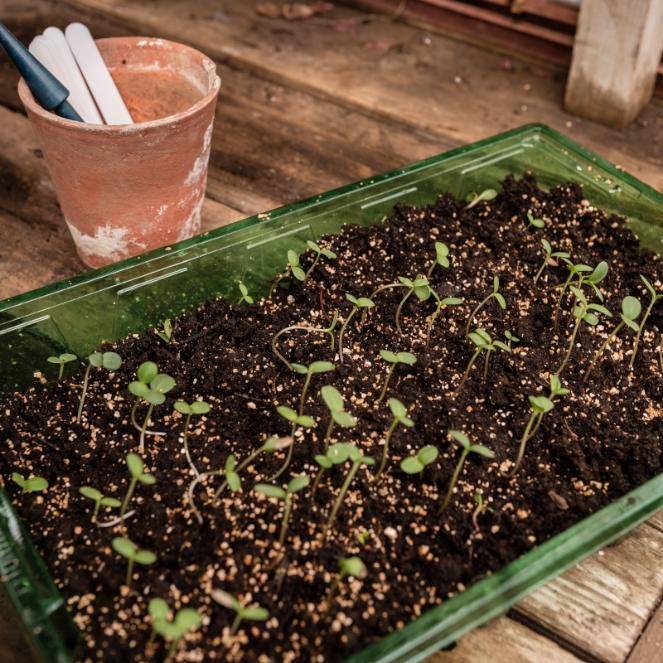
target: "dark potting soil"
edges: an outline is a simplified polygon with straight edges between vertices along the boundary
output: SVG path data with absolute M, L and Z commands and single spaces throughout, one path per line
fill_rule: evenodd
M 125 361 L 116 373 L 94 369 L 81 425 L 75 422 L 83 374 L 9 397 L 1 409 L 0 475 L 54 577 L 83 636 L 84 659 L 98 661 L 164 659 L 167 649 L 161 640 L 150 646 L 149 598 L 162 597 L 174 608 L 199 608 L 204 624 L 181 644 L 177 660 L 280 661 L 338 661 L 407 623 L 663 470 L 663 380 L 658 355 L 663 319 L 663 305 L 654 308 L 643 333 L 633 371 L 628 370 L 635 333 L 624 327 L 585 383 L 582 376 L 597 348 L 618 321 L 622 298 L 630 293 L 649 303 L 639 275 L 663 290 L 663 263 L 652 253 L 641 249 L 623 219 L 593 208 L 574 183 L 543 192 L 530 177 L 506 179 L 497 198 L 468 209 L 448 193 L 421 210 L 398 204 L 389 218 L 369 229 L 348 224 L 341 233 L 319 242 L 339 257 L 321 259 L 305 284 L 291 279 L 270 298 L 251 306 L 214 301 L 176 319 L 170 344 L 151 332 L 112 345 Z M 283 504 L 253 492 L 254 483 L 267 480 L 283 463 L 284 452 L 261 456 L 241 473 L 243 492 L 225 491 L 216 505 L 212 496 L 222 479 L 211 476 L 194 493 L 204 521 L 199 525 L 185 494 L 193 476 L 182 449 L 183 416 L 172 411 L 175 399 L 204 399 L 213 407 L 208 415 L 193 418 L 189 438 L 193 462 L 200 471 L 221 470 L 230 452 L 241 462 L 271 435 L 288 436 L 291 427 L 276 411 L 277 404 L 297 408 L 304 379 L 275 357 L 270 346 L 274 333 L 292 324 L 328 327 L 336 309 L 344 320 L 352 308 L 344 295 L 367 296 L 379 285 L 428 271 L 437 240 L 450 246 L 451 268 L 435 267 L 430 283 L 441 297 L 464 297 L 466 303 L 443 310 L 426 345 L 426 322 L 434 303 L 410 297 L 402 310 L 403 335 L 397 332 L 393 315 L 405 289 L 388 289 L 375 296 L 376 306 L 362 324 L 357 314 L 347 328 L 343 364 L 324 335 L 295 331 L 280 336 L 278 349 L 290 362 L 334 361 L 336 371 L 313 376 L 304 409 L 318 426 L 296 432 L 292 462 L 281 481 L 301 473 L 314 477 L 329 415 L 318 393 L 323 384 L 335 385 L 359 424 L 353 429 L 333 428 L 332 441 L 352 441 L 379 462 L 391 414 L 386 402 L 376 405 L 388 369 L 379 349 L 413 352 L 417 364 L 397 366 L 387 393 L 407 405 L 414 428 L 398 427 L 391 440 L 386 475 L 374 482 L 375 467 L 359 469 L 326 542 L 315 543 L 348 471 L 349 462 L 327 471 L 314 497 L 310 487 L 296 494 L 284 548 L 277 546 Z M 126 535 L 158 556 L 156 564 L 135 567 L 131 591 L 123 585 L 127 565 L 110 547 L 122 527 L 101 528 L 91 523 L 91 502 L 78 493 L 86 484 L 121 499 L 129 482 L 124 456 L 138 450 L 138 434 L 129 421 L 134 399 L 126 389 L 140 362 L 152 360 L 178 384 L 154 413 L 151 426 L 166 437 L 148 436 L 144 459 L 157 484 L 137 487 Z M 563 358 L 574 323 L 570 298 L 565 298 L 557 326 L 553 321 L 554 303 L 567 271 L 563 264 L 549 265 L 536 285 L 533 278 L 543 259 L 541 237 L 586 265 L 609 262 L 609 272 L 599 286 L 614 317 L 593 327 L 583 324 L 561 380 L 571 393 L 558 399 L 529 443 L 516 477 L 507 477 L 530 413 L 528 395 L 546 395 L 549 378 Z M 453 394 L 475 348 L 463 332 L 472 309 L 491 291 L 494 275 L 499 275 L 506 311 L 491 300 L 472 323 L 501 339 L 507 329 L 521 339 L 510 353 L 492 352 L 485 383 L 482 356 L 457 394 Z M 463 430 L 473 442 L 493 449 L 495 460 L 470 455 L 446 512 L 437 514 L 461 451 L 447 429 Z M 234 615 L 211 597 L 219 588 L 270 611 L 267 622 L 244 621 L 235 637 L 228 631 Z M 359 555 L 368 569 L 365 578 L 344 578 L 329 606 L 324 600 L 342 557 Z M 439 458 L 419 476 L 402 473 L 399 462 L 426 444 L 439 448 Z M 12 471 L 47 477 L 51 487 L 43 494 L 22 494 L 10 480 Z M 546 221 L 543 231 L 529 226 L 527 212 Z M 313 263 L 311 251 L 300 258 L 304 270 Z M 106 508 L 99 519 L 110 520 L 118 513 Z M 477 512 L 477 493 L 487 508 Z

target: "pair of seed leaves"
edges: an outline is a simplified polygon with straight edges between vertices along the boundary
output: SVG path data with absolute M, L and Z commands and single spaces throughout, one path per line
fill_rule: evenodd
M 287 253 L 288 265 L 293 275 L 298 280 L 302 282 L 306 280 L 306 274 L 302 267 L 301 267 L 298 254 L 293 250 L 289 250 Z M 324 249 L 314 242 L 308 239 L 307 243 L 307 247 L 313 251 L 319 256 L 322 255 L 329 259 L 336 259 L 337 255 L 332 251 L 328 249 Z
M 395 353 L 391 351 L 382 349 L 379 353 L 382 359 L 389 363 L 395 364 L 399 363 L 403 363 L 411 366 L 416 363 L 416 357 L 414 354 L 407 352 L 399 352 Z
M 47 480 L 42 477 L 31 477 L 26 479 L 23 475 L 17 472 L 12 472 L 12 480 L 22 489 L 23 493 L 40 492 L 46 490 L 49 485 Z
M 550 375 L 550 396 L 528 396 L 532 410 L 537 413 L 542 415 L 545 414 L 553 409 L 555 405 L 553 399 L 559 396 L 563 396 L 570 393 L 569 389 L 562 387 L 561 381 L 557 375 Z
M 299 374 L 306 375 L 311 375 L 333 371 L 336 367 L 332 362 L 324 361 L 314 361 L 308 366 L 292 362 L 290 366 L 293 371 Z
M 482 349 L 482 350 L 498 348 L 506 352 L 511 352 L 511 347 L 498 339 L 493 340 L 489 333 L 482 329 L 478 328 L 469 334 L 470 340 L 474 343 L 476 347 Z M 513 336 L 510 332 L 506 332 L 505 335 L 510 342 L 518 339 Z
M 98 490 L 89 486 L 84 486 L 79 489 L 80 494 L 92 500 L 95 504 L 95 506 L 101 506 L 113 508 L 118 508 L 121 506 L 121 502 L 115 498 L 106 496 Z
M 267 497 L 273 498 L 284 501 L 291 495 L 301 490 L 309 485 L 310 479 L 308 476 L 303 475 L 293 477 L 284 488 L 271 484 L 259 483 L 254 486 L 254 491 Z
M 154 362 L 148 361 L 141 364 L 138 368 L 136 373 L 137 381 L 132 381 L 129 385 L 129 391 L 134 395 L 144 400 L 151 405 L 161 405 L 165 400 L 165 394 L 174 388 L 175 384 L 175 380 L 170 376 L 163 373 L 159 373 L 157 365 Z
M 259 621 L 266 621 L 269 617 L 269 612 L 264 608 L 258 605 L 248 606 L 243 606 L 236 597 L 222 590 L 217 589 L 212 591 L 211 595 L 214 601 L 223 606 L 234 611 L 242 620 Z
M 153 598 L 148 605 L 148 611 L 153 620 L 153 629 L 159 635 L 170 641 L 177 642 L 189 632 L 199 627 L 202 621 L 200 613 L 196 610 L 192 608 L 183 608 L 178 611 L 172 620 L 170 618 L 170 610 L 166 601 L 160 598 Z
M 494 451 L 482 445 L 476 444 L 472 444 L 466 434 L 460 431 L 454 430 L 449 430 L 447 434 L 460 444 L 463 449 L 469 453 L 476 453 L 487 458 L 491 459 L 495 457 Z
M 408 474 L 416 474 L 422 472 L 426 466 L 431 464 L 437 459 L 439 452 L 435 446 L 431 445 L 427 445 L 418 450 L 418 452 L 414 455 L 406 458 L 402 460 L 400 466 L 403 471 Z
M 613 317 L 611 312 L 602 305 L 594 303 L 589 303 L 584 293 L 578 288 L 574 286 L 569 286 L 578 303 L 574 306 L 573 315 L 580 319 L 590 326 L 595 326 L 599 323 L 599 319 L 596 313 L 600 313 L 609 317 Z
M 147 550 L 141 549 L 129 539 L 125 537 L 117 537 L 112 540 L 112 547 L 116 552 L 130 561 L 143 565 L 150 565 L 155 563 L 157 559 L 156 554 Z
M 355 418 L 344 410 L 344 399 L 338 390 L 334 386 L 326 385 L 321 388 L 321 395 L 326 405 L 330 411 L 331 416 L 334 422 L 341 427 L 350 428 L 356 426 L 357 422 Z
M 332 468 L 333 465 L 341 464 L 349 460 L 354 463 L 356 462 L 367 465 L 373 465 L 375 462 L 373 458 L 369 456 L 365 456 L 361 450 L 354 444 L 350 443 L 335 443 L 329 447 L 326 453 L 317 455 L 315 457 L 316 462 L 323 468 L 327 470 Z

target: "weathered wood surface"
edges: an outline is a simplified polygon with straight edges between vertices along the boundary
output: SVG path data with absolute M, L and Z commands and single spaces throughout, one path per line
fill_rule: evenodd
M 663 2 L 659 0 L 639 0 L 635 2 L 624 2 L 620 0 L 583 0 L 580 10 L 571 66 L 565 96 L 566 108 L 580 115 L 616 127 L 624 127 L 632 121 L 651 98 L 663 48 Z
M 451 651 L 438 652 L 427 659 L 425 663 L 487 663 L 545 663 L 554 661 L 556 663 L 578 663 L 582 660 L 553 641 L 511 618 L 506 617 L 492 621 L 486 625 L 475 630 L 461 639 Z
M 663 532 L 645 524 L 617 544 L 607 548 L 571 569 L 519 603 L 515 611 L 570 645 L 602 661 L 618 663 L 626 659 L 663 593 Z
M 258 0 L 219 6 L 218 0 L 198 0 L 194 5 L 176 0 L 142 3 L 125 0 L 63 0 L 64 5 L 76 8 L 89 15 L 100 14 L 121 21 L 136 31 L 177 39 L 199 47 L 218 61 L 327 100 L 397 126 L 404 126 L 428 136 L 441 136 L 461 144 L 528 122 L 540 121 L 570 134 L 659 189 L 663 187 L 661 136 L 663 102 L 655 99 L 642 116 L 642 122 L 658 124 L 659 136 L 652 132 L 653 145 L 639 142 L 642 127 L 636 126 L 622 133 L 579 120 L 559 108 L 564 89 L 564 75 L 560 70 L 515 63 L 516 74 L 502 67 L 503 56 L 479 50 L 470 45 L 452 41 L 385 18 L 362 22 L 360 12 L 350 9 L 335 10 L 334 17 L 345 20 L 339 33 L 337 19 L 328 16 L 305 22 L 284 22 L 257 17 L 255 10 Z
M 383 20 L 362 22 L 360 13 L 344 8 L 313 22 L 291 23 L 256 18 L 253 3 L 181 2 L 158 0 L 146 3 L 93 0 L 29 0 L 10 16 L 26 39 L 50 23 L 65 26 L 78 11 L 97 35 L 144 33 L 188 41 L 218 59 L 223 84 L 214 137 L 204 225 L 206 229 L 403 164 L 528 121 L 545 121 L 615 160 L 655 186 L 663 189 L 663 104 L 656 99 L 640 121 L 623 133 L 574 119 L 560 108 L 564 82 L 557 71 L 531 69 L 528 64 L 514 61 L 512 71 L 501 70 L 498 56 L 440 37 L 431 38 L 416 28 Z M 623 541 L 590 559 L 522 602 L 511 614 L 465 636 L 452 651 L 434 655 L 429 663 L 463 663 L 527 661 L 623 660 L 638 642 L 629 662 L 648 663 L 653 659 L 639 658 L 638 649 L 657 641 L 656 616 L 646 623 L 663 592 L 660 557 L 663 532 L 663 513 Z M 6 66 L 0 66 L 0 298 L 82 272 L 61 219 L 42 157 L 15 95 L 15 77 Z M 14 629 L 0 620 L 0 661 L 24 662 L 26 657 L 5 642 Z M 8 9 L 0 5 L 0 21 Z

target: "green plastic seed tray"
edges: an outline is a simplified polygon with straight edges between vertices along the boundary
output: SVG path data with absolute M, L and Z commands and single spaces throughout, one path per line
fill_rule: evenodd
M 303 251 L 306 241 L 339 231 L 344 223 L 369 225 L 379 222 L 398 200 L 418 206 L 433 202 L 439 193 L 448 191 L 458 196 L 497 187 L 504 176 L 532 171 L 544 189 L 569 180 L 582 184 L 587 198 L 596 206 L 626 216 L 642 244 L 659 252 L 663 250 L 663 196 L 589 151 L 543 125 L 528 125 L 373 178 L 337 189 L 302 202 L 252 217 L 181 243 L 0 302 L 0 392 L 18 391 L 34 383 L 33 368 L 44 365 L 48 356 L 68 352 L 84 357 L 106 340 L 116 340 L 151 327 L 208 299 L 236 295 L 238 280 L 242 280 L 253 294 L 266 294 L 270 280 L 282 267 L 287 250 Z M 663 507 L 663 473 L 634 491 L 563 532 L 413 622 L 351 657 L 352 663 L 417 662 L 436 649 L 454 642 L 465 632 L 507 611 L 516 601 L 583 558 L 621 536 Z M 63 600 L 6 495 L 0 489 L 0 573 L 3 588 L 38 659 L 50 663 L 65 663 L 74 659 L 77 635 Z

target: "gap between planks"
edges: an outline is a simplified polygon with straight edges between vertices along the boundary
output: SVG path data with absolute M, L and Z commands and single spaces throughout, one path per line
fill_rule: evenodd
M 576 118 L 562 110 L 563 74 L 514 60 L 511 72 L 501 66 L 503 57 L 445 37 L 428 35 L 418 28 L 385 19 L 362 22 L 365 13 L 347 8 L 335 8 L 333 16 L 355 25 L 343 33 L 332 29 L 332 18 L 295 22 L 286 22 L 258 17 L 255 12 L 256 0 L 228 5 L 221 11 L 216 0 L 199 0 L 194 4 L 172 0 L 162 0 L 145 5 L 124 0 L 64 0 L 65 5 L 78 9 L 88 16 L 100 15 L 122 21 L 135 31 L 189 42 L 220 62 L 251 71 L 264 78 L 399 126 L 464 143 L 528 122 L 541 121 L 563 131 L 662 190 L 663 184 L 660 150 L 663 102 L 654 99 L 638 122 L 624 131 L 613 130 Z

